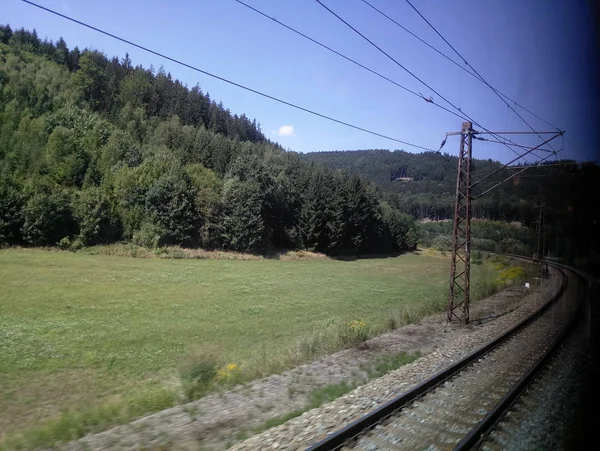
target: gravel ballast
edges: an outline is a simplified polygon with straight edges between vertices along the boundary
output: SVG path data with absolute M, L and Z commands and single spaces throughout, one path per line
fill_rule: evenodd
M 359 418 L 381 404 L 388 401 L 461 358 L 479 346 L 501 334 L 537 309 L 559 289 L 560 278 L 555 275 L 552 279 L 547 281 L 540 290 L 532 293 L 524 298 L 518 308 L 507 314 L 502 316 L 491 322 L 464 328 L 462 333 L 450 339 L 438 349 L 414 362 L 360 387 L 348 394 L 326 405 L 310 411 L 295 419 L 236 445 L 232 449 L 239 451 L 244 450 L 269 449 L 291 450 L 302 449 L 322 439 L 328 434 Z

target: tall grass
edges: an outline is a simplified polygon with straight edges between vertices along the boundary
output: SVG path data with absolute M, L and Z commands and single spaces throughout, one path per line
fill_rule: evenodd
M 175 392 L 158 387 L 152 390 L 147 389 L 134 395 L 112 402 L 86 407 L 73 408 L 63 412 L 57 418 L 45 421 L 18 434 L 12 435 L 0 443 L 0 450 L 6 451 L 47 448 L 57 443 L 69 441 L 78 439 L 88 434 L 104 431 L 110 426 L 128 423 L 133 419 L 148 412 L 164 410 L 177 404 L 181 400 Z

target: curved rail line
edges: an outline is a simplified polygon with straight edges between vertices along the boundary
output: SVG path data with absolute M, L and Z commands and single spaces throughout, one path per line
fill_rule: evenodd
M 315 451 L 336 450 L 348 445 L 366 434 L 380 424 L 410 407 L 414 401 L 423 399 L 424 395 L 432 391 L 450 379 L 465 371 L 476 362 L 488 355 L 522 331 L 547 312 L 561 297 L 567 289 L 568 281 L 565 271 L 561 267 L 567 269 L 580 278 L 584 278 L 580 272 L 566 266 L 547 262 L 558 272 L 562 279 L 557 293 L 539 309 L 506 332 L 465 357 L 399 396 L 328 436 L 321 441 L 309 447 L 306 451 Z M 575 314 L 568 323 L 535 363 L 506 393 L 499 402 L 489 410 L 483 419 L 479 421 L 465 433 L 460 432 L 460 439 L 454 449 L 464 450 L 471 449 L 489 429 L 495 425 L 534 376 L 544 365 L 574 325 Z M 385 443 L 392 449 L 401 449 L 401 444 Z M 361 449 L 376 449 L 370 447 Z

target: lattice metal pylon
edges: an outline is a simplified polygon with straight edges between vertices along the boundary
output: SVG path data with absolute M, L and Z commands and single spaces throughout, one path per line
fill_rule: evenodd
M 447 314 L 449 323 L 455 319 L 465 324 L 469 324 L 470 280 L 470 257 L 471 235 L 471 167 L 473 130 L 471 122 L 464 122 L 462 126 L 457 174 L 456 194 L 453 227 L 452 258 L 451 264 L 450 289 L 448 300 L 448 310 Z

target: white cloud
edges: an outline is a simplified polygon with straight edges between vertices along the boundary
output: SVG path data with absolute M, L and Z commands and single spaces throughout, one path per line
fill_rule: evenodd
M 285 125 L 283 126 L 282 126 L 278 129 L 277 134 L 281 136 L 293 136 L 294 134 L 294 127 L 291 125 Z

